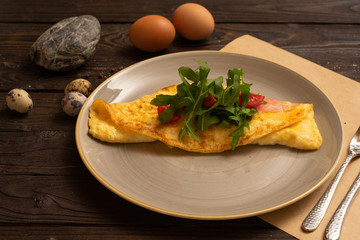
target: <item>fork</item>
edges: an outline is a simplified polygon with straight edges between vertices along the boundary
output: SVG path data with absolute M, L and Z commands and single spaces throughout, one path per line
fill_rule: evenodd
M 336 175 L 320 199 L 304 220 L 302 224 L 302 229 L 306 231 L 314 231 L 318 227 L 324 216 L 331 200 L 335 190 L 345 170 L 351 160 L 360 155 L 360 144 L 359 140 L 360 134 L 360 126 L 357 131 L 353 137 L 349 145 L 349 150 L 348 155 L 338 171 Z
M 360 175 L 359 173 L 347 194 L 335 212 L 328 224 L 325 231 L 325 239 L 328 240 L 335 240 L 339 239 L 342 226 L 346 213 L 352 201 L 355 197 L 360 187 Z

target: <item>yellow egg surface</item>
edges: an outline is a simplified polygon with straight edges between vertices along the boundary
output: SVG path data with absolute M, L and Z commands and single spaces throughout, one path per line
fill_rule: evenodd
M 283 145 L 294 148 L 306 150 L 315 150 L 319 148 L 322 144 L 323 140 L 318 128 L 314 119 L 314 112 L 311 104 L 311 111 L 308 111 L 304 119 L 283 129 L 273 132 L 252 142 L 253 144 L 266 145 L 273 145 L 278 144 Z
M 129 38 L 131 43 L 136 47 L 141 50 L 149 52 L 155 52 L 163 50 L 167 48 L 173 41 L 175 37 L 175 29 L 171 21 L 164 17 L 159 15 L 147 15 L 135 21 L 132 25 L 129 31 Z
M 172 21 L 178 34 L 184 38 L 190 40 L 202 40 L 210 36 L 214 30 L 215 24 L 214 18 L 210 12 L 204 7 L 198 4 L 194 3 L 185 3 L 176 9 L 173 14 Z
M 140 134 L 122 127 L 115 124 L 113 117 L 115 114 L 112 113 L 113 108 L 108 104 L 101 100 L 95 100 L 91 106 L 89 113 L 89 132 L 93 137 L 102 141 L 114 143 L 125 143 L 148 142 L 155 141 L 155 139 L 142 134 Z
M 228 135 L 237 127 L 233 126 L 226 128 L 222 128 L 216 125 L 211 126 L 207 131 L 201 132 L 197 132 L 202 141 L 198 141 L 186 135 L 181 142 L 178 138 L 178 134 L 182 127 L 182 121 L 163 125 L 157 119 L 158 115 L 156 106 L 150 104 L 150 102 L 157 94 L 166 94 L 171 95 L 176 93 L 176 84 L 162 89 L 153 94 L 144 96 L 137 100 L 125 103 L 115 103 L 109 104 L 102 100 L 95 100 L 90 108 L 89 123 L 89 133 L 94 137 L 107 142 L 142 142 L 159 140 L 170 146 L 181 148 L 187 151 L 196 152 L 209 153 L 220 152 L 231 149 L 231 144 L 232 138 Z M 292 147 L 302 149 L 318 149 L 321 145 L 321 137 L 313 117 L 313 104 L 291 104 L 291 108 L 288 102 L 284 102 L 285 110 L 281 111 L 258 112 L 249 123 L 250 129 L 244 128 L 244 137 L 240 138 L 238 146 L 257 143 L 262 145 L 267 144 L 281 144 Z M 306 141 L 306 138 L 315 139 L 319 139 L 312 141 Z

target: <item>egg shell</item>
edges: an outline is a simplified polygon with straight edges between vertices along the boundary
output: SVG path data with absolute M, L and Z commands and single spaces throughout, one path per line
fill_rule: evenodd
M 29 93 L 22 89 L 17 88 L 8 92 L 7 96 L 6 97 L 6 101 L 7 105 L 10 109 L 23 114 L 29 112 L 33 107 L 33 102 L 31 97 Z
M 81 93 L 77 92 L 70 92 L 66 94 L 65 95 L 62 99 L 61 103 L 63 111 L 67 114 L 74 117 L 77 116 L 81 109 L 84 103 L 87 99 L 87 97 Z
M 214 18 L 210 12 L 206 8 L 201 5 L 194 3 L 186 3 L 181 5 L 175 10 L 173 14 L 172 21 L 178 34 L 184 38 L 190 40 L 202 40 L 210 36 L 214 30 L 215 24 Z
M 163 50 L 170 46 L 173 41 L 175 37 L 176 33 L 175 29 L 171 21 L 164 17 L 159 15 L 147 15 L 135 21 L 132 25 L 129 31 L 129 38 L 131 43 L 137 48 L 144 51 L 151 52 L 155 52 Z
M 67 93 L 72 91 L 79 92 L 86 96 L 87 97 L 90 95 L 93 90 L 92 85 L 88 80 L 79 78 L 81 79 L 76 79 L 70 82 L 66 87 L 64 92 L 65 92 L 66 95 Z

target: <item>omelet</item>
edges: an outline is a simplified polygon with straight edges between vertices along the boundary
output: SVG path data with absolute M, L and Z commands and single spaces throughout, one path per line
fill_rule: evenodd
M 314 113 L 312 104 L 307 104 L 310 109 L 307 112 L 305 117 L 300 121 L 282 129 L 273 132 L 255 140 L 251 143 L 262 145 L 273 145 L 277 144 L 286 146 L 298 149 L 307 150 L 314 150 L 319 149 L 322 144 L 323 140 L 314 118 Z
M 128 143 L 160 141 L 170 146 L 193 152 L 209 153 L 222 152 L 231 149 L 232 137 L 228 136 L 237 126 L 231 126 L 226 128 L 222 128 L 217 125 L 212 125 L 205 131 L 196 132 L 202 141 L 198 141 L 186 135 L 180 142 L 178 136 L 182 126 L 182 120 L 169 124 L 161 124 L 157 118 L 158 116 L 157 107 L 149 103 L 159 94 L 176 95 L 176 84 L 162 89 L 150 95 L 146 95 L 132 102 L 118 103 L 108 103 L 102 100 L 98 99 L 93 102 L 90 108 L 89 115 L 89 132 L 93 137 L 105 142 L 116 143 Z M 315 121 L 313 108 L 313 104 L 301 104 L 279 101 L 271 99 L 266 99 L 266 103 L 261 105 L 258 109 L 258 113 L 254 115 L 249 123 L 249 128 L 244 127 L 244 136 L 240 138 L 237 146 L 250 144 L 269 145 L 279 144 L 298 149 L 314 150 L 320 148 L 322 142 L 322 138 Z
M 95 100 L 91 106 L 89 113 L 89 133 L 95 138 L 105 142 L 116 143 L 128 143 L 147 142 L 151 142 L 157 140 L 153 138 L 140 133 L 135 132 L 127 129 L 116 124 L 113 118 L 112 109 L 112 105 L 108 104 L 101 100 Z

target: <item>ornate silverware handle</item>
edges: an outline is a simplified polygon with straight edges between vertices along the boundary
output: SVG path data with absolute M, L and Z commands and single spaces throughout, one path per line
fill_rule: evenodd
M 351 160 L 355 155 L 353 154 L 349 154 L 341 166 L 339 170 L 327 189 L 317 203 L 304 220 L 302 224 L 302 229 L 306 231 L 312 231 L 316 229 L 322 220 L 328 207 L 333 195 L 336 188 L 343 174 L 343 173 Z
M 334 240 L 339 239 L 342 226 L 346 213 L 353 199 L 356 195 L 360 187 L 360 173 L 355 180 L 349 191 L 335 212 L 329 223 L 326 228 L 325 233 L 325 239 L 332 240 Z

